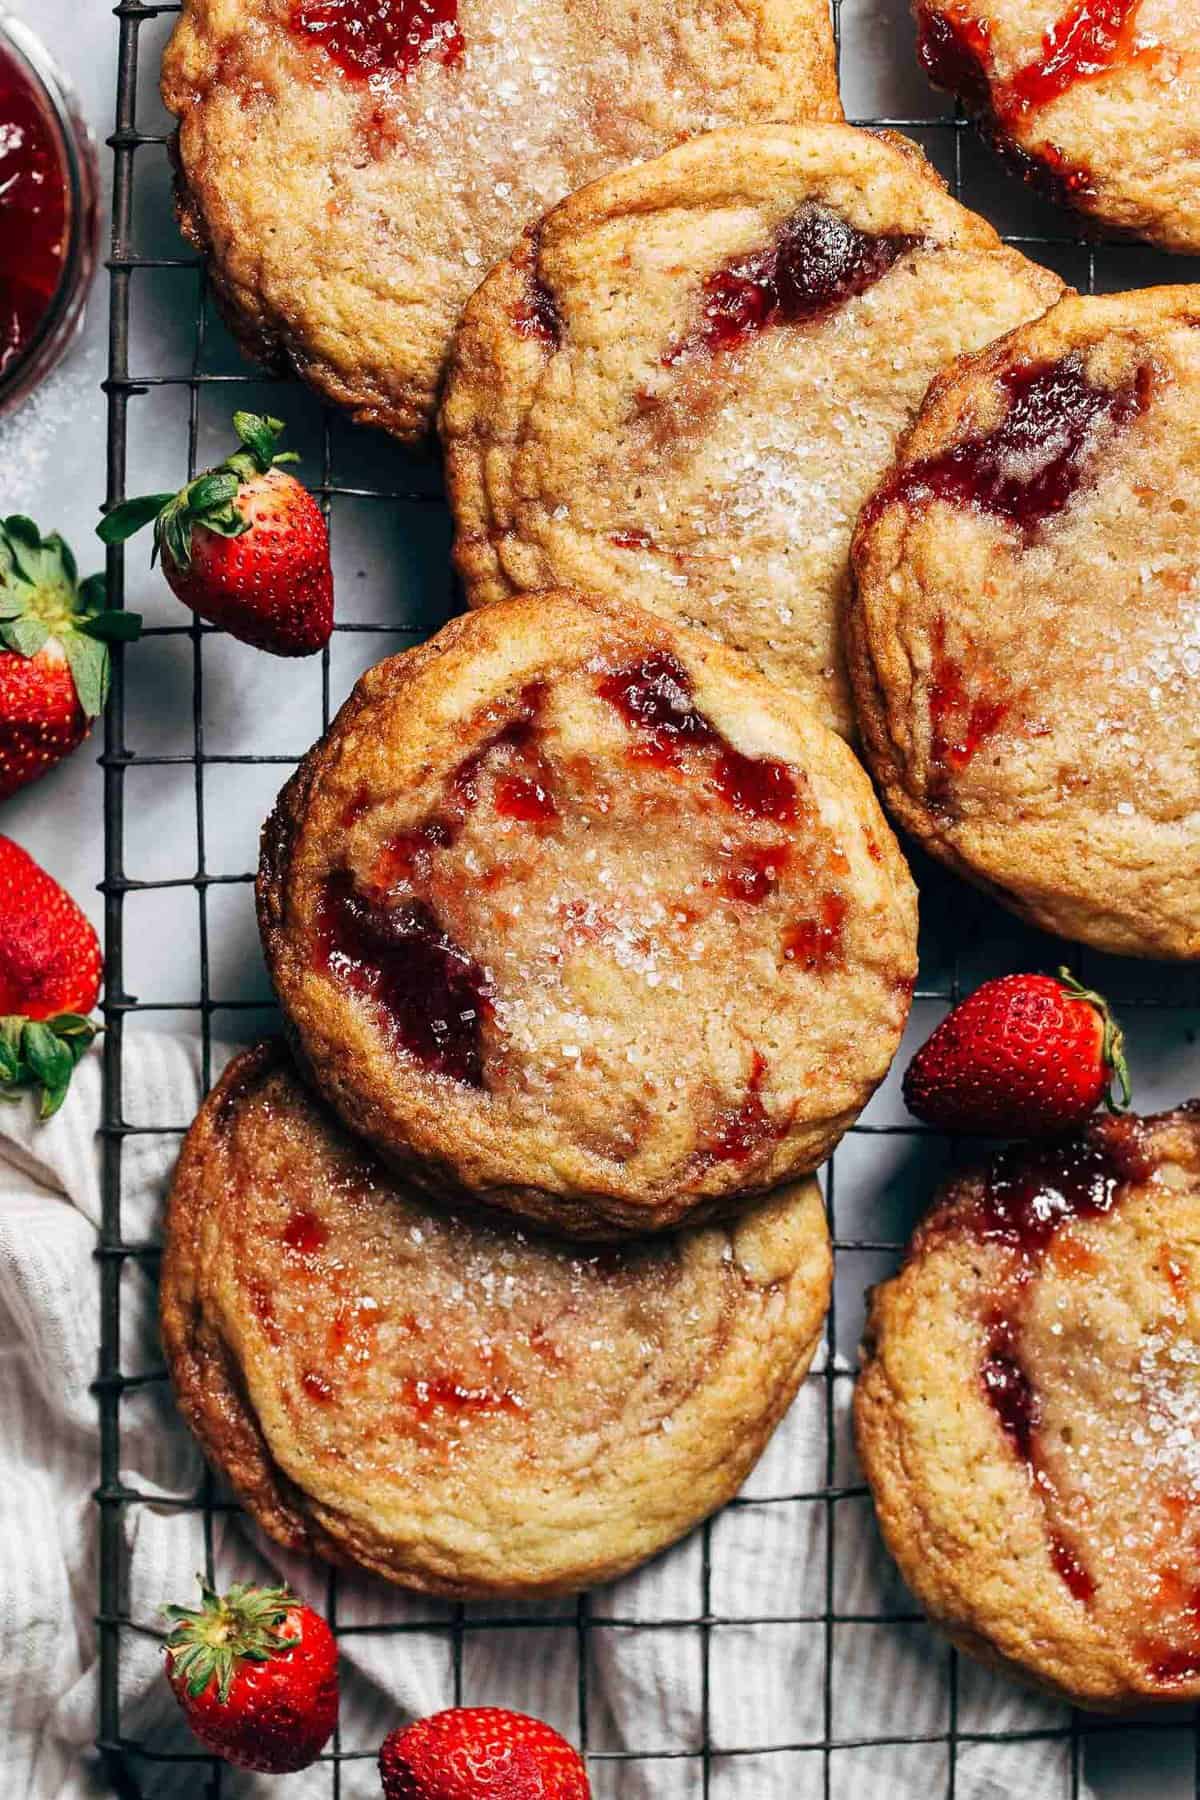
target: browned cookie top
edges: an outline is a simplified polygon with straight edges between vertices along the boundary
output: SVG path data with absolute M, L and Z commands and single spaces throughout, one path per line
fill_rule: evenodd
M 957 94 L 1008 162 L 1055 198 L 1114 228 L 1136 233 L 1175 251 L 1200 251 L 1200 7 L 1195 0 L 916 0 L 920 61 L 933 81 Z
M 1200 956 L 1200 375 L 1200 289 L 1169 288 L 1062 302 L 1042 319 L 951 371 L 933 390 L 893 472 L 862 516 L 854 552 L 858 592 L 849 613 L 848 656 L 867 753 L 895 815 L 936 853 L 1043 927 L 1127 955 Z
M 811 1179 L 757 1205 L 732 1229 L 705 1228 L 623 1249 L 573 1250 L 504 1226 L 445 1216 L 400 1184 L 345 1134 L 296 1078 L 280 1046 L 264 1045 L 234 1061 L 188 1134 L 172 1193 L 162 1285 L 163 1342 L 181 1407 L 214 1464 L 228 1476 L 260 1524 L 288 1546 L 359 1562 L 401 1584 L 441 1594 L 509 1596 L 577 1588 L 618 1575 L 663 1547 L 736 1492 L 795 1392 L 820 1337 L 832 1266 L 820 1195 Z
M 937 372 L 961 352 L 979 347 L 1059 298 L 1062 282 L 1001 245 L 991 227 L 956 203 L 912 145 L 839 126 L 763 127 L 715 133 L 597 183 L 561 204 L 488 279 L 469 304 L 453 352 L 441 420 L 457 534 L 455 555 L 473 605 L 562 582 L 619 599 L 630 593 L 664 617 L 705 629 L 749 654 L 766 674 L 797 692 L 840 732 L 853 730 L 837 628 L 854 519 Z
M 914 889 L 865 776 L 843 742 L 723 647 L 638 612 L 560 592 L 523 598 L 455 621 L 427 646 L 373 669 L 285 790 L 265 834 L 260 894 L 265 950 L 285 1014 L 315 1078 L 351 1124 L 407 1173 L 451 1193 L 461 1189 L 575 1233 L 610 1234 L 659 1228 L 817 1166 L 856 1115 L 890 1063 L 907 1013 L 914 967 Z
M 1193 1105 L 1156 1117 L 1099 1119 L 1078 1139 L 1046 1147 L 1015 1147 L 950 1182 L 913 1240 L 904 1269 L 873 1295 L 855 1411 L 858 1440 L 886 1540 L 921 1603 L 963 1646 L 1084 1704 L 1107 1708 L 1200 1697 L 1200 1591 L 1197 1556 L 1200 1521 L 1200 1111 Z
M 291 0 L 187 0 L 162 71 L 165 102 L 178 117 L 181 209 L 185 229 L 210 255 L 215 285 L 234 326 L 257 354 L 288 360 L 332 400 L 404 437 L 420 436 L 429 421 L 448 339 L 462 304 L 489 267 L 549 204 L 608 170 L 655 154 L 683 136 L 743 120 L 841 117 L 826 0 L 740 0 L 736 7 L 689 0 Z

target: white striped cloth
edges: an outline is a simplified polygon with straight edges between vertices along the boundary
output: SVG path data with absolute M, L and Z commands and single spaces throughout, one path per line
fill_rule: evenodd
M 96 1513 L 91 1497 L 98 1478 L 98 1420 L 89 1385 L 96 1373 L 99 1059 L 87 1059 L 61 1116 L 39 1128 L 28 1105 L 0 1110 L 0 1789 L 5 1800 L 69 1800 L 109 1792 L 96 1760 Z M 947 1649 L 924 1625 L 838 1624 L 832 1634 L 831 1718 L 826 1719 L 826 1504 L 777 1498 L 822 1487 L 826 1474 L 825 1382 L 813 1376 L 745 1489 L 754 1504 L 729 1510 L 711 1528 L 711 1630 L 709 1698 L 713 1800 L 930 1800 L 946 1790 L 946 1744 L 882 1745 L 864 1739 L 944 1734 L 951 1720 Z M 674 1751 L 673 1757 L 594 1761 L 595 1800 L 692 1800 L 702 1789 L 697 1751 L 704 1734 L 703 1632 L 693 1623 L 641 1632 L 629 1620 L 696 1620 L 704 1595 L 703 1533 L 641 1572 L 591 1597 L 585 1686 L 591 1751 Z M 356 1755 L 341 1767 L 343 1800 L 379 1800 L 373 1753 L 391 1726 L 454 1701 L 451 1610 L 363 1577 L 338 1577 L 338 1626 L 407 1625 L 401 1634 L 354 1631 L 344 1639 L 341 1748 Z M 127 1509 L 129 1630 L 122 1632 L 122 1735 L 162 1754 L 193 1748 L 161 1675 L 161 1606 L 190 1596 L 205 1553 L 200 1519 L 153 1503 Z M 1058 1731 L 1068 1722 L 1064 1710 L 962 1663 L 957 1686 L 957 1800 L 1049 1800 L 1069 1794 L 1068 1745 L 1059 1737 L 998 1745 L 971 1741 L 980 1732 Z M 488 1630 L 486 1606 L 462 1639 L 465 1700 L 515 1705 L 580 1738 L 579 1635 L 572 1625 Z M 195 1493 L 203 1465 L 161 1382 L 130 1391 L 122 1403 L 122 1479 L 164 1500 Z M 126 1118 L 157 1126 L 190 1119 L 199 1100 L 196 1044 L 143 1036 L 126 1044 Z M 913 1609 L 878 1544 L 866 1500 L 837 1503 L 834 1612 L 856 1615 Z M 214 1538 L 218 1580 L 280 1573 L 317 1606 L 327 1603 L 327 1571 L 281 1554 L 237 1516 L 218 1515 Z M 1149 1769 L 1147 1796 L 1190 1795 L 1190 1732 L 1105 1750 L 1105 1776 L 1083 1795 L 1135 1794 L 1133 1768 Z M 150 1135 L 127 1140 L 123 1205 L 126 1238 L 154 1237 L 178 1140 Z M 122 1282 L 122 1369 L 134 1375 L 160 1365 L 151 1271 L 130 1264 Z M 227 1777 L 222 1794 L 316 1800 L 333 1792 L 329 1764 L 290 1778 Z M 197 1796 L 203 1789 L 197 1766 L 135 1757 L 131 1764 L 146 1796 Z M 856 1482 L 843 1409 L 849 1382 L 837 1382 L 837 1482 Z M 848 1747 L 827 1757 L 819 1750 L 735 1755 L 755 1746 L 822 1743 L 828 1729 Z M 574 1613 L 571 1602 L 530 1608 L 531 1621 Z

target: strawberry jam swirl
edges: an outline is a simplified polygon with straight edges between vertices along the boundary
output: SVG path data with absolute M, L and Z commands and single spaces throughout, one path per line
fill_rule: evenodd
M 1092 193 L 1092 182 L 1087 170 L 1071 165 L 1054 143 L 1045 142 L 1028 152 L 1015 142 L 1015 134 L 1035 114 L 1084 83 L 1100 80 L 1114 71 L 1159 53 L 1158 41 L 1137 34 L 1137 17 L 1142 0 L 1079 0 L 1044 32 L 1040 53 L 1003 79 L 995 71 L 990 22 L 955 4 L 943 9 L 918 6 L 918 59 L 933 84 L 958 95 L 985 133 L 1020 173 L 1065 203 Z
M 671 366 L 699 355 L 736 351 L 758 334 L 773 327 L 816 323 L 878 282 L 904 254 L 922 241 L 910 235 L 878 236 L 863 233 L 830 210 L 810 204 L 786 219 L 766 248 L 746 254 L 711 273 L 704 281 L 700 320 L 691 331 L 668 348 L 662 362 Z
M 303 1296 L 292 1302 L 304 1312 L 304 1325 L 292 1319 L 288 1336 L 294 1348 L 301 1336 L 311 1361 L 299 1372 L 298 1385 L 305 1400 L 320 1408 L 349 1403 L 377 1356 L 379 1330 L 387 1314 L 383 1301 L 350 1285 L 352 1266 L 329 1250 L 329 1231 L 313 1211 L 299 1207 L 290 1213 L 278 1237 L 283 1263 L 274 1276 L 276 1295 L 286 1307 L 289 1288 L 317 1285 L 329 1303 L 328 1324 L 320 1308 Z M 419 1435 L 431 1427 L 439 1433 L 470 1417 L 521 1414 L 527 1403 L 511 1385 L 498 1386 L 489 1380 L 471 1380 L 456 1370 L 442 1370 L 432 1373 L 408 1376 L 393 1384 L 399 1429 L 407 1436 L 415 1426 Z M 277 1349 L 284 1340 L 271 1291 L 257 1274 L 248 1284 L 251 1305 L 271 1346 Z M 396 1336 L 418 1340 L 421 1328 L 415 1315 L 394 1319 Z M 494 1359 L 490 1347 L 478 1359 L 486 1369 Z M 364 1172 L 370 1193 L 370 1170 Z
M 708 782 L 722 800 L 743 817 L 791 824 L 799 817 L 800 799 L 795 771 L 779 760 L 747 756 L 733 747 L 707 716 L 695 706 L 690 677 L 678 659 L 666 651 L 653 651 L 639 662 L 601 678 L 599 692 L 643 739 L 637 759 L 661 768 L 682 769 L 687 751 L 712 753 Z
M 67 256 L 69 203 L 66 167 L 47 106 L 15 59 L 0 49 L 0 377 L 34 344 L 60 289 Z
M 653 651 L 637 663 L 604 676 L 599 687 L 602 698 L 615 707 L 637 738 L 631 759 L 681 776 L 697 772 L 710 792 L 740 818 L 753 822 L 806 826 L 805 844 L 784 839 L 731 846 L 724 858 L 719 887 L 726 897 L 747 906 L 758 906 L 776 892 L 787 874 L 802 876 L 809 894 L 808 909 L 786 926 L 778 949 L 783 962 L 819 975 L 844 967 L 845 931 L 850 909 L 842 884 L 850 868 L 844 853 L 820 833 L 799 772 L 777 759 L 749 756 L 737 750 L 695 703 L 691 679 L 681 663 L 670 652 Z M 752 1113 L 757 1109 L 761 1073 L 751 1081 L 745 1103 Z
M 537 829 L 551 828 L 559 813 L 539 747 L 537 721 L 545 694 L 540 683 L 525 686 L 511 714 L 452 772 L 441 807 L 423 821 L 392 838 L 381 851 L 365 886 L 343 867 L 327 877 L 318 910 L 315 961 L 340 986 L 369 1000 L 395 1049 L 404 1051 L 429 1071 L 477 1088 L 484 1087 L 483 1030 L 493 1011 L 491 990 L 482 967 L 442 926 L 433 905 L 418 890 L 429 885 L 436 857 L 453 845 L 470 813 L 479 805 L 484 770 L 496 763 L 493 804 L 497 813 Z M 357 802 L 347 813 L 348 824 L 361 815 Z
M 1082 354 L 1074 351 L 1054 363 L 1015 364 L 996 378 L 1002 397 L 1003 415 L 993 430 L 896 469 L 864 510 L 864 523 L 871 523 L 896 500 L 914 508 L 937 501 L 995 516 L 1030 540 L 1044 524 L 1066 510 L 1095 466 L 1097 455 L 1106 438 L 1127 429 L 1150 405 L 1154 381 L 1153 365 L 1143 362 L 1125 381 L 1110 387 L 1091 380 Z
M 440 1427 L 450 1419 L 476 1415 L 519 1414 L 525 1410 L 525 1401 L 520 1394 L 509 1388 L 499 1389 L 486 1386 L 469 1386 L 460 1380 L 443 1377 L 424 1379 L 410 1377 L 400 1384 L 399 1397 L 401 1405 L 411 1411 L 420 1427 L 436 1421 Z
M 738 1105 L 722 1111 L 717 1117 L 710 1133 L 695 1155 L 693 1163 L 697 1173 L 722 1162 L 748 1163 L 786 1135 L 791 1123 L 791 1115 L 773 1116 L 763 1102 L 762 1091 L 768 1068 L 765 1057 L 757 1050 L 753 1053 L 751 1069 L 744 1096 Z
M 895 503 L 920 511 L 936 502 L 996 519 L 1030 545 L 1049 522 L 1065 512 L 1097 471 L 1104 448 L 1149 408 L 1156 371 L 1146 362 L 1114 387 L 1092 381 L 1081 353 L 1073 352 L 1054 363 L 1017 364 L 996 377 L 1004 408 L 999 422 L 989 431 L 895 469 L 862 511 L 862 529 L 867 530 Z M 955 781 L 996 734 L 1013 722 L 1014 698 L 1003 679 L 970 643 L 950 649 L 945 614 L 939 614 L 931 628 L 931 664 L 928 684 L 930 799 L 939 804 L 949 800 Z
M 1040 54 L 1002 80 L 992 72 L 991 28 L 988 20 L 972 17 L 964 8 L 920 9 L 918 55 L 924 69 L 934 84 L 958 93 L 971 108 L 986 108 L 1001 124 L 1010 125 L 1067 94 L 1078 83 L 1097 79 L 1157 48 L 1153 40 L 1139 36 L 1135 25 L 1142 0 L 1080 0 L 1045 31 Z
M 977 1236 L 1004 1246 L 1012 1252 L 1010 1272 L 984 1322 L 985 1338 L 980 1370 L 981 1388 L 1008 1443 L 1024 1467 L 1044 1510 L 1052 1564 L 1066 1588 L 1081 1604 L 1091 1604 L 1097 1585 L 1062 1519 L 1062 1496 L 1044 1461 L 1040 1438 L 1044 1417 L 1043 1402 L 1028 1371 L 1022 1352 L 1020 1316 L 1023 1296 L 1062 1230 L 1077 1222 L 1106 1215 L 1118 1202 L 1127 1184 L 1148 1174 L 1133 1122 L 1122 1121 L 1106 1129 L 1104 1136 L 1067 1140 L 1046 1146 L 1015 1146 L 993 1157 L 971 1224 Z
M 1010 701 L 1000 692 L 996 676 L 980 669 L 969 680 L 963 661 L 948 652 L 945 616 L 939 615 L 932 632 L 932 660 L 929 691 L 930 737 L 930 761 L 929 794 L 935 802 L 947 799 L 953 787 L 953 777 L 966 769 L 985 745 L 1001 730 L 1010 712 Z
M 588 1087 L 628 1028 L 623 1017 L 594 1023 L 576 973 L 588 965 L 612 966 L 621 982 L 646 981 L 673 1015 L 710 953 L 725 983 L 736 951 L 783 982 L 833 981 L 846 969 L 853 918 L 850 859 L 819 814 L 806 771 L 781 758 L 740 749 L 698 703 L 690 671 L 670 649 L 637 645 L 599 655 L 569 683 L 534 681 L 475 710 L 456 730 L 457 752 L 434 778 L 433 799 L 415 817 L 380 825 L 386 804 L 361 789 L 347 792 L 338 823 L 352 838 L 322 878 L 310 951 L 313 967 L 367 1011 L 386 1046 L 432 1075 L 498 1096 L 531 1086 L 552 1099 Z M 697 1143 L 702 1166 L 753 1161 L 790 1128 L 792 1087 L 786 1067 L 774 1069 L 735 1031 L 732 1080 L 704 1080 Z M 627 1155 L 632 1128 L 603 1117 L 615 1154 Z M 598 743 L 570 734 L 575 717 L 590 718 Z M 668 1047 L 662 1079 L 676 1081 Z
M 485 976 L 479 965 L 441 928 L 431 906 L 417 899 L 393 907 L 376 904 L 358 893 L 347 870 L 327 881 L 318 920 L 318 959 L 338 985 L 371 999 L 395 1047 L 405 1050 L 429 1070 L 478 1088 L 483 1086 L 481 1032 L 491 1004 Z
M 836 883 L 849 872 L 844 853 L 819 839 L 798 772 L 778 759 L 749 756 L 737 750 L 695 702 L 690 675 L 677 658 L 666 651 L 652 651 L 638 662 L 603 676 L 598 690 L 636 735 L 633 760 L 676 774 L 698 773 L 713 796 L 744 820 L 782 825 L 806 823 L 813 848 L 780 839 L 730 848 L 719 880 L 722 894 L 743 906 L 760 906 L 800 862 L 812 892 L 810 912 L 786 925 L 778 948 L 782 961 L 819 975 L 843 967 L 848 900 Z M 719 1113 L 695 1157 L 698 1171 L 722 1162 L 749 1162 L 787 1134 L 792 1117 L 772 1115 L 762 1097 L 769 1065 L 757 1049 L 741 1102 Z
M 321 46 L 335 65 L 352 80 L 383 82 L 395 77 L 408 78 L 424 60 L 435 59 L 449 66 L 462 59 L 466 45 L 458 21 L 456 0 L 293 0 L 290 21 L 295 36 Z

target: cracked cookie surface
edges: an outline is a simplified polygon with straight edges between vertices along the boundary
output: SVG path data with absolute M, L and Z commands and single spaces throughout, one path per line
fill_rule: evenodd
M 265 1044 L 236 1058 L 208 1099 L 185 1143 L 171 1198 L 162 1282 L 162 1324 L 167 1357 L 180 1406 L 212 1462 L 227 1476 L 259 1525 L 288 1547 L 363 1566 L 405 1586 L 447 1596 L 538 1596 L 613 1580 L 675 1540 L 737 1491 L 795 1393 L 819 1343 L 829 1292 L 832 1260 L 819 1190 L 809 1179 L 757 1203 L 729 1228 L 711 1227 L 619 1249 L 571 1248 L 500 1225 L 442 1214 L 400 1183 L 348 1136 L 299 1081 L 281 1045 Z
M 1110 1710 L 1200 1697 L 1200 1594 L 1196 1580 L 1196 1538 L 1200 1499 L 1200 1108 L 1193 1104 L 1153 1118 L 1098 1118 L 1082 1136 L 1052 1145 L 1009 1147 L 984 1167 L 952 1177 L 917 1231 L 901 1272 L 872 1294 L 855 1403 L 856 1436 L 886 1542 L 921 1604 L 961 1647 L 1082 1705 Z
M 844 743 L 722 645 L 626 607 L 562 592 L 519 598 L 452 621 L 433 641 L 372 669 L 284 790 L 265 832 L 258 898 L 266 957 L 295 1045 L 346 1122 L 411 1178 L 450 1196 L 463 1192 L 573 1234 L 615 1236 L 669 1227 L 811 1170 L 828 1154 L 887 1070 L 909 1009 L 915 965 L 915 891 L 865 775 Z
M 862 515 L 854 547 L 856 590 L 846 618 L 848 659 L 866 751 L 892 813 L 936 855 L 1040 927 L 1121 954 L 1183 958 L 1200 956 L 1200 465 L 1199 461 L 1200 289 L 1180 287 L 1063 301 L 1040 320 L 948 372 L 934 387 L 892 471 Z
M 551 6 L 536 0 L 369 0 L 188 0 L 163 62 L 163 94 L 178 122 L 179 211 L 186 234 L 208 254 L 215 293 L 242 342 L 262 360 L 289 365 L 357 418 L 412 440 L 427 430 L 450 333 L 467 296 L 528 223 L 565 194 L 610 169 L 656 154 L 678 139 L 716 126 L 769 118 L 841 118 L 826 0 L 561 0 Z
M 913 145 L 841 126 L 747 128 L 713 134 L 598 182 L 564 202 L 492 273 L 468 305 L 452 354 L 441 420 L 456 533 L 455 557 L 472 605 L 563 582 L 617 598 L 629 593 L 662 616 L 709 632 L 742 651 L 845 735 L 854 729 L 838 633 L 853 521 L 936 375 L 948 362 L 1046 309 L 1064 291 L 1058 278 L 1002 245 L 990 226 L 955 202 Z
M 1096 222 L 1185 254 L 1200 251 L 1200 7 L 1195 0 L 916 0 L 920 62 L 932 81 L 958 95 L 1000 155 L 1032 184 Z

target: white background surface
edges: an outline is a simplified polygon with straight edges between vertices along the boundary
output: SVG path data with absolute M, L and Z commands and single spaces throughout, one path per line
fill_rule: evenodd
M 217 636 L 205 637 L 201 655 L 205 749 L 228 757 L 255 751 L 298 757 L 320 731 L 326 704 L 338 705 L 360 668 L 404 644 L 403 623 L 447 603 L 447 527 L 440 509 L 340 499 L 333 510 L 339 621 L 389 626 L 384 636 L 339 633 L 334 642 L 326 696 L 318 662 L 284 665 Z M 82 344 L 30 407 L 0 425 L 0 511 L 21 510 L 65 531 L 87 569 L 103 560 L 92 533 L 104 491 L 106 287 L 100 278 Z M 0 826 L 45 862 L 101 922 L 102 783 L 93 748 L 85 747 L 63 768 L 5 806 Z M 1169 997 L 1180 1004 L 1168 1014 L 1136 1011 L 1129 1018 L 1139 1101 L 1146 1111 L 1200 1090 L 1200 992 L 1195 976 L 1091 957 L 1086 973 L 1120 995 Z M 855 1135 L 837 1154 L 837 1226 L 840 1237 L 882 1238 L 906 1232 L 945 1157 L 942 1145 Z M 846 0 L 843 86 L 848 113 L 938 117 L 945 107 L 916 73 L 904 0 Z M 950 940 L 967 948 L 960 967 L 965 986 L 1010 966 L 1052 966 L 1060 948 L 1027 934 L 977 896 L 935 881 L 925 891 L 923 984 L 945 985 Z M 126 906 L 126 988 L 142 1000 L 163 1006 L 199 998 L 199 923 L 196 897 L 186 888 L 130 896 Z M 126 872 L 147 880 L 189 878 L 196 870 L 196 797 L 189 767 L 133 768 L 126 777 Z M 193 640 L 183 635 L 151 639 L 129 653 L 128 742 L 140 754 L 191 755 Z M 9 0 L 9 8 L 37 28 L 75 80 L 99 139 L 111 131 L 117 32 L 107 0 Z M 214 1036 L 249 1035 L 258 1017 L 221 1011 L 220 1001 L 267 1001 L 248 889 L 233 885 L 211 889 L 206 907 Z M 201 802 L 209 872 L 237 876 L 253 868 L 257 828 L 287 770 L 227 763 L 206 770 Z M 1164 1739 L 1130 1733 L 1089 1744 L 1084 1763 L 1092 1793 L 1173 1800 L 1193 1793 L 1191 1732 Z M 192 367 L 196 276 L 187 270 L 136 277 L 133 298 L 131 372 L 186 376 Z M 160 388 L 131 404 L 129 490 L 171 488 L 186 477 L 188 389 Z M 1062 218 L 994 170 L 986 152 L 969 137 L 962 144 L 967 197 L 1005 231 L 1065 233 Z M 335 432 L 335 475 L 350 484 L 405 487 L 431 478 L 374 433 Z M 171 215 L 165 154 L 140 152 L 134 247 L 145 254 L 181 254 Z M 837 1348 L 853 1356 L 866 1283 L 881 1275 L 886 1258 L 860 1251 L 839 1258 Z M 1112 288 L 1196 276 L 1196 269 L 1130 245 L 1100 255 L 1098 285 Z M 187 624 L 138 545 L 131 550 L 128 601 L 158 626 Z M 301 392 L 263 389 L 253 398 L 286 412 L 313 473 L 319 466 L 319 409 Z M 201 395 L 199 459 L 212 460 L 226 448 L 230 393 L 207 387 Z M 165 18 L 143 28 L 141 128 L 155 130 L 165 123 L 153 92 L 157 55 L 171 22 Z M 838 1552 L 847 1579 L 876 1567 L 868 1536 L 846 1528 Z M 211 323 L 202 366 L 214 372 L 242 367 L 222 330 Z M 1072 282 L 1086 281 L 1087 253 L 1068 243 L 1045 255 Z M 876 1125 L 904 1122 L 894 1077 L 866 1115 Z M 924 1036 L 938 1008 L 919 1005 L 910 1037 Z M 948 134 L 924 143 L 947 172 Z M 196 1016 L 167 1011 L 156 1023 L 189 1027 Z M 941 1788 L 931 1760 L 930 1793 Z M 841 1732 L 867 1723 L 838 1720 Z

